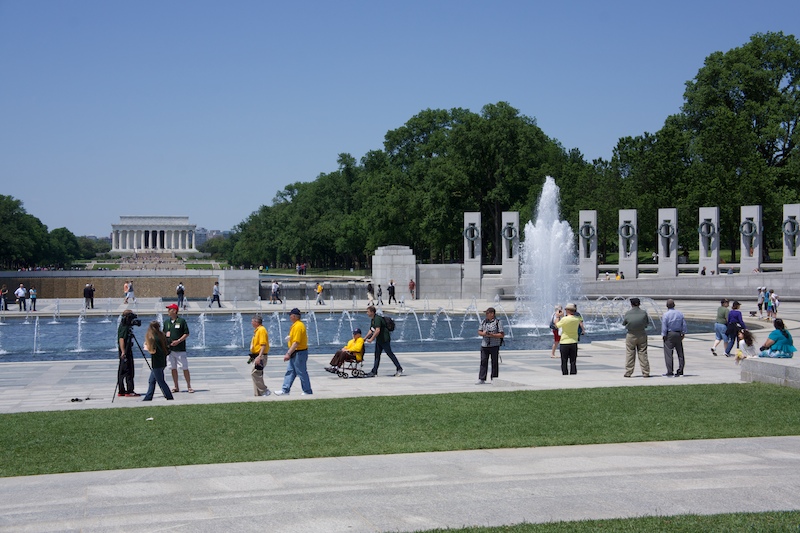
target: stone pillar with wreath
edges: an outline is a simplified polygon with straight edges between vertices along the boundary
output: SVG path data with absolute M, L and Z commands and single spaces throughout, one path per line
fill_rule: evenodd
M 703 275 L 712 275 L 719 272 L 720 247 L 719 221 L 720 219 L 720 211 L 719 207 L 701 207 L 699 210 L 699 220 L 698 229 L 699 247 L 698 274 Z
M 581 210 L 579 213 L 579 226 L 578 230 L 579 240 L 579 267 L 580 279 L 588 281 L 595 281 L 598 277 L 598 264 L 597 251 L 598 247 L 597 226 L 597 210 Z
M 462 233 L 464 241 L 464 255 L 462 289 L 462 295 L 475 296 L 480 296 L 482 293 L 481 280 L 482 282 L 482 244 L 481 225 L 482 221 L 480 212 L 464 212 L 464 225 Z
M 762 217 L 762 206 L 758 205 L 740 207 L 740 222 L 739 226 L 740 242 L 740 267 L 739 272 L 744 274 L 751 273 L 759 273 L 761 269 L 762 243 L 763 228 Z
M 625 279 L 638 279 L 638 227 L 637 210 L 633 209 L 626 209 L 618 211 L 619 219 L 618 229 L 619 243 L 619 250 L 618 271 L 623 275 Z
M 800 204 L 785 204 L 783 207 L 783 220 L 781 228 L 783 247 L 783 260 L 782 271 L 785 273 L 789 272 L 794 273 L 800 272 L 800 254 L 798 254 L 798 244 L 800 244 Z
M 657 241 L 658 245 L 658 277 L 677 277 L 678 273 L 678 233 L 677 208 L 660 208 L 658 211 Z

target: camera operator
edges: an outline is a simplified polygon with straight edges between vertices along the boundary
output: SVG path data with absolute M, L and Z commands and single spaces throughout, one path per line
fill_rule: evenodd
M 141 325 L 141 321 L 137 319 L 137 315 L 130 310 L 125 310 L 122 314 L 117 334 L 118 340 L 119 365 L 118 372 L 118 396 L 138 397 L 141 394 L 137 394 L 134 389 L 134 355 L 132 349 L 133 337 L 132 326 L 137 325 Z

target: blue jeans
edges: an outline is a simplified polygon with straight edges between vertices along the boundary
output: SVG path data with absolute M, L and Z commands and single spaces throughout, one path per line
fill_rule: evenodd
M 383 342 L 379 341 L 376 341 L 375 351 L 374 358 L 374 365 L 372 369 L 371 373 L 377 375 L 380 362 L 380 357 L 383 350 L 385 350 L 387 354 L 394 364 L 397 371 L 401 371 L 402 367 L 396 357 L 391 348 L 390 341 Z
M 154 395 L 156 382 L 157 383 L 167 400 L 172 400 L 173 396 L 164 378 L 164 368 L 152 368 L 149 379 L 149 387 L 142 401 L 151 401 Z
M 287 368 L 282 387 L 283 393 L 289 393 L 292 385 L 296 377 L 300 379 L 301 387 L 304 393 L 312 394 L 311 384 L 307 370 L 308 350 L 296 350 L 292 358 L 290 358 L 287 364 Z

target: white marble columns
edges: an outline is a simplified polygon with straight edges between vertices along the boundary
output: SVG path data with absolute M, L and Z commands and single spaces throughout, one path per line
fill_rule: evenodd
M 147 252 L 158 253 L 181 252 L 196 252 L 195 229 L 197 225 L 189 224 L 188 217 L 172 216 L 120 216 L 120 223 L 112 225 L 112 253 L 122 253 Z

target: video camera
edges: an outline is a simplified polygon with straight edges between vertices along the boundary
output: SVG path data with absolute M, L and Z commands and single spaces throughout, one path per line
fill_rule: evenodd
M 142 322 L 135 313 L 130 313 L 128 314 L 122 314 L 122 320 L 124 325 L 129 327 L 134 326 L 141 326 Z

